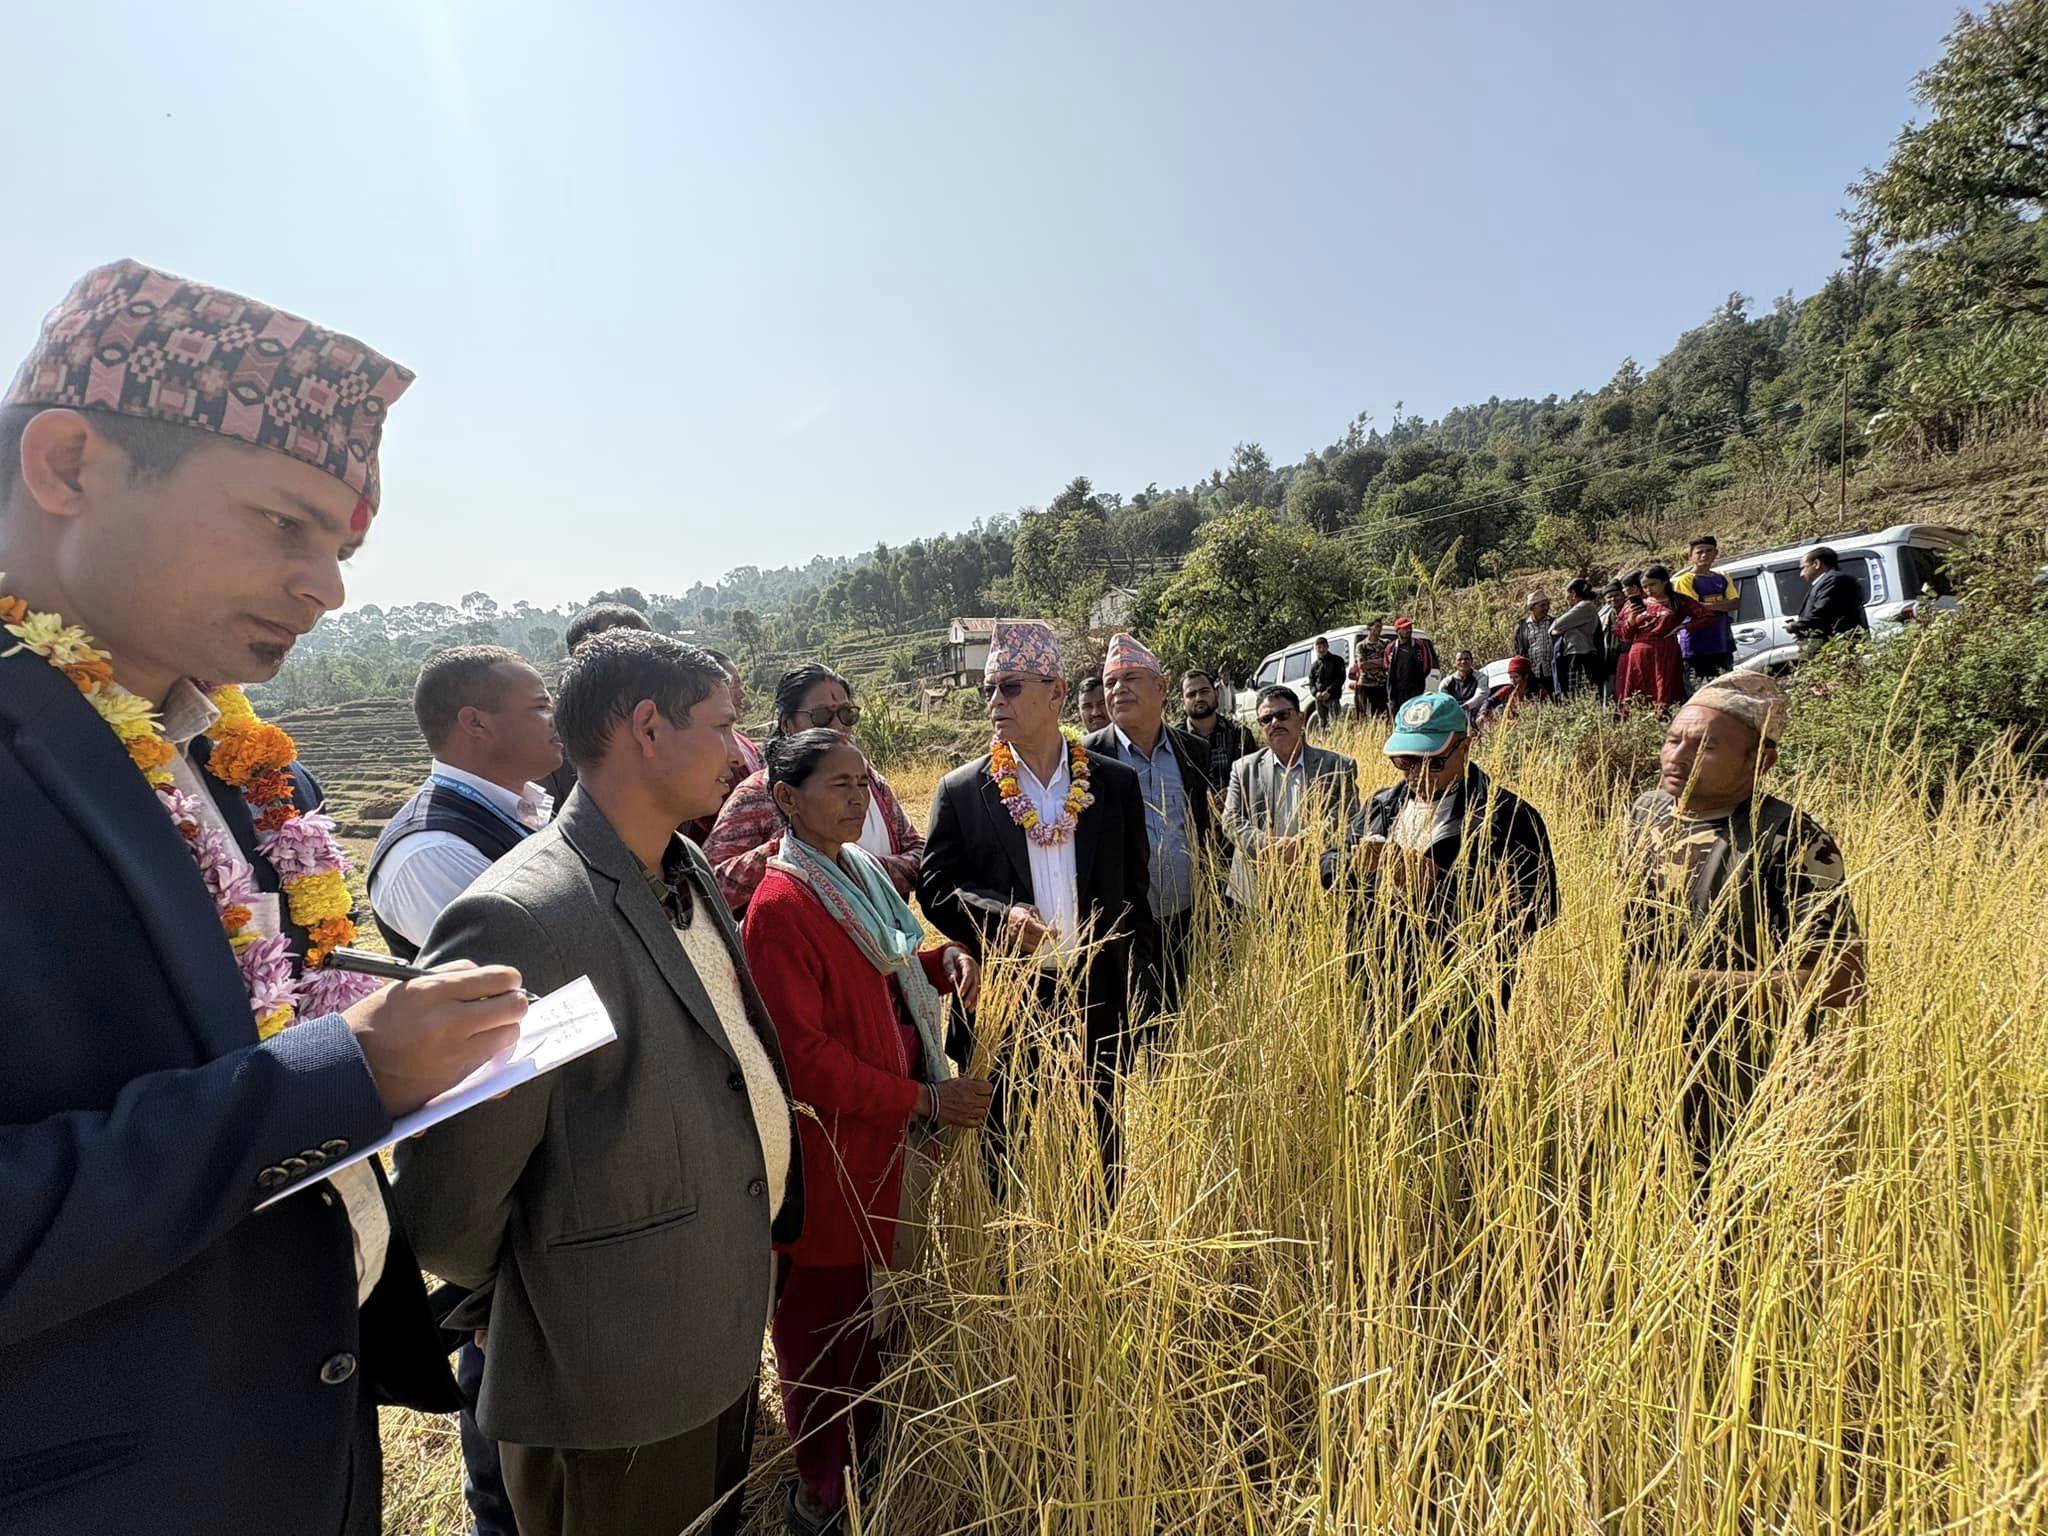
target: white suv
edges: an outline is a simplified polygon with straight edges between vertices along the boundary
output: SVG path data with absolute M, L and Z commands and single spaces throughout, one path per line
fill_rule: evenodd
M 1256 670 L 1249 686 L 1239 689 L 1234 699 L 1234 711 L 1240 719 L 1250 723 L 1255 717 L 1257 692 L 1266 686 L 1277 683 L 1291 688 L 1299 697 L 1304 711 L 1313 704 L 1306 683 L 1317 637 L 1329 639 L 1331 652 L 1344 662 L 1348 671 L 1355 641 L 1368 632 L 1370 626 L 1361 624 L 1328 629 L 1267 655 Z M 1433 670 L 1428 677 L 1427 686 L 1434 689 L 1442 673 Z M 1394 638 L 1391 624 L 1383 628 L 1383 640 L 1390 645 Z M 1430 640 L 1429 636 L 1418 628 L 1413 632 L 1417 640 Z M 1347 711 L 1350 705 L 1349 684 L 1347 680 L 1344 702 Z
M 1880 640 L 1914 617 L 1924 593 L 1939 608 L 1953 608 L 1956 604 L 1944 557 L 1964 541 L 1960 531 L 1929 525 L 1898 525 L 1878 533 L 1821 538 L 1795 546 L 1720 562 L 1716 568 L 1738 584 L 1739 607 L 1733 618 L 1737 666 L 1759 669 L 1785 668 L 1798 658 L 1799 645 L 1787 622 L 1799 613 L 1809 585 L 1798 569 L 1807 551 L 1823 544 L 1836 550 L 1842 574 L 1854 577 L 1863 592 L 1872 635 Z

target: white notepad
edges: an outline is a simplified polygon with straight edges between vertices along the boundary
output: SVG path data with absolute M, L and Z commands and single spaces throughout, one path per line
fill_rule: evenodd
M 522 1020 L 517 1040 L 483 1064 L 462 1081 L 417 1110 L 396 1120 L 387 1136 L 328 1163 L 258 1204 L 258 1211 L 313 1186 L 337 1170 L 369 1158 L 384 1149 L 617 1039 L 615 1027 L 586 975 L 533 1002 Z

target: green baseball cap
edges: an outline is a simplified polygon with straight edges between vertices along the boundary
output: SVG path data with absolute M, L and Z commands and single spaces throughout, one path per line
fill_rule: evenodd
M 1469 733 L 1470 724 L 1464 706 L 1445 692 L 1432 692 L 1413 698 L 1401 706 L 1396 715 L 1396 727 L 1385 743 L 1384 750 L 1388 756 L 1411 754 L 1433 755 L 1447 748 L 1455 737 Z

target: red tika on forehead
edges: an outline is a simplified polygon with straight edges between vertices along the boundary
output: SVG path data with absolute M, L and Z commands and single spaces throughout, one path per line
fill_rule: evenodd
M 371 517 L 371 508 L 367 497 L 359 497 L 352 511 L 349 522 L 350 533 L 360 536 L 367 531 Z

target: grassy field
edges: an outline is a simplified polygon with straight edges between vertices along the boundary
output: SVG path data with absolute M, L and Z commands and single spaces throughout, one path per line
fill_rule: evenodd
M 1795 797 L 1841 837 L 1872 962 L 1870 1002 L 1781 1047 L 1769 1081 L 1702 1190 L 1696 1186 L 1677 1110 L 1688 1074 L 1669 988 L 1623 963 L 1617 816 L 1626 794 L 1539 755 L 1514 783 L 1550 820 L 1564 913 L 1536 942 L 1509 954 L 1482 917 L 1447 952 L 1346 960 L 1339 900 L 1299 880 L 1268 886 L 1258 919 L 1203 947 L 1187 1009 L 1124 1095 L 1129 1177 L 1113 1215 L 1091 1195 L 1089 1137 L 1077 1085 L 1056 1051 L 1003 1209 L 993 1208 L 970 1149 L 957 1148 L 936 1191 L 930 1252 L 895 1288 L 906 1315 L 882 1478 L 863 1492 L 858 1529 L 879 1533 L 1541 1532 L 1667 1536 L 1760 1532 L 2029 1532 L 2048 1528 L 2048 986 L 2039 958 L 2048 920 L 2048 797 L 1990 762 L 1934 796 L 1886 764 L 1795 784 Z M 452 1431 L 396 1414 L 387 1419 L 389 1531 L 463 1530 Z M 1470 1077 L 1459 1045 L 1465 1011 L 1511 965 L 1520 979 L 1482 1070 Z M 770 1423 L 749 1495 L 765 1531 L 787 1463 Z M 920 815 L 937 771 L 894 776 Z M 989 1017 L 1014 1016 L 1015 981 L 996 977 Z M 1372 742 L 1357 743 L 1368 784 L 1385 777 Z

